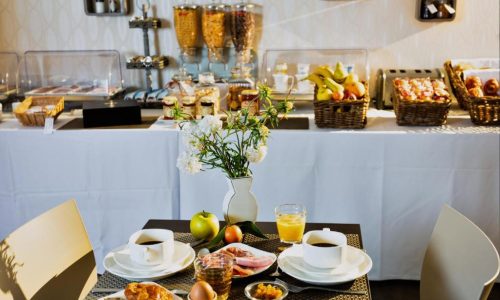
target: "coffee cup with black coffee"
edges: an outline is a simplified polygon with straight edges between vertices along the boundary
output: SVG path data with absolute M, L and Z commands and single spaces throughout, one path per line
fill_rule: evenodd
M 328 228 L 324 228 L 323 230 L 316 230 L 307 232 L 304 236 L 302 241 L 303 253 L 303 258 L 306 263 L 317 268 L 335 268 L 343 263 L 346 254 L 347 238 L 343 233 L 332 231 Z
M 130 252 L 130 256 L 133 261 L 141 265 L 147 265 L 152 266 L 171 262 L 174 251 L 174 235 L 171 230 L 159 229 L 146 229 L 135 232 L 129 239 L 128 245 Z

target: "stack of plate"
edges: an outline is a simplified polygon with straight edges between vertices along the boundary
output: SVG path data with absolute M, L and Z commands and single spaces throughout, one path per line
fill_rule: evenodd
M 129 248 L 125 245 L 121 246 L 113 250 L 105 256 L 103 264 L 105 269 L 112 274 L 131 281 L 143 281 L 148 280 L 155 281 L 172 275 L 185 269 L 191 265 L 195 257 L 195 251 L 187 244 L 178 241 L 174 241 L 174 253 L 171 262 L 163 264 L 151 266 L 141 265 L 131 260 Z
M 339 284 L 352 281 L 368 273 L 372 267 L 372 260 L 365 252 L 355 247 L 347 246 L 347 253 L 345 261 L 339 266 L 335 268 L 318 268 L 311 266 L 304 261 L 303 256 L 303 245 L 297 244 L 283 251 L 278 258 L 278 265 L 283 272 L 297 279 L 307 283 L 318 285 L 326 285 Z

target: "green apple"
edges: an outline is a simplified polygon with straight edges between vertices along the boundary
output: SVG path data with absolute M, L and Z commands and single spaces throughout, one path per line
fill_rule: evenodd
M 198 213 L 197 213 L 191 218 L 190 225 L 190 230 L 192 235 L 198 240 L 211 240 L 216 236 L 219 231 L 219 221 L 216 215 L 208 212 L 203 211 Z

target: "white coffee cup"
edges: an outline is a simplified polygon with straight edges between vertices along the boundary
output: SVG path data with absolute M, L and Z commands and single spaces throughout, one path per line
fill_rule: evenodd
M 327 227 L 322 230 L 316 230 L 307 232 L 304 236 L 302 241 L 304 260 L 307 264 L 317 268 L 335 268 L 342 264 L 345 259 L 347 244 L 347 238 L 343 233 L 331 231 Z
M 128 245 L 132 261 L 142 265 L 157 265 L 171 262 L 174 251 L 174 236 L 173 231 L 161 229 L 146 229 L 135 232 L 129 239 Z
M 314 87 L 312 83 L 307 80 L 303 80 L 309 75 L 307 74 L 296 74 L 295 77 L 296 77 L 297 85 L 297 89 L 299 93 L 310 93 L 314 91 Z
M 274 79 L 275 89 L 278 92 L 287 92 L 290 88 L 291 84 L 290 79 L 291 79 L 293 83 L 293 77 L 285 74 L 274 74 L 272 75 Z
M 310 70 L 310 64 L 300 63 L 298 63 L 297 66 L 297 74 L 301 74 L 302 75 L 304 74 L 308 74 Z

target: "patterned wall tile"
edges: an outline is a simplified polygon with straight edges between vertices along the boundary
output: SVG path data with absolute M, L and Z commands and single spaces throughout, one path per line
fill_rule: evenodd
M 499 56 L 499 0 L 458 1 L 458 14 L 456 20 L 450 23 L 422 23 L 415 19 L 416 0 L 364 0 L 342 1 L 302 0 L 254 0 L 261 7 L 263 15 L 256 47 L 261 55 L 265 49 L 302 48 L 369 48 L 373 80 L 376 68 L 389 67 L 440 67 L 445 59 L 453 57 Z M 83 0 L 0 0 L 0 51 L 15 51 L 21 54 L 27 50 L 51 50 L 116 49 L 122 53 L 122 65 L 127 57 L 143 52 L 142 31 L 128 29 L 129 17 L 98 17 L 85 15 Z M 156 14 L 168 23 L 169 27 L 158 31 L 158 52 L 152 47 L 152 51 L 177 57 L 178 49 L 172 22 L 172 0 L 152 0 Z M 144 85 L 143 72 L 123 69 L 123 74 L 128 85 Z M 165 78 L 169 78 L 174 68 L 169 68 L 163 74 Z M 132 7 L 134 15 L 138 10 Z

